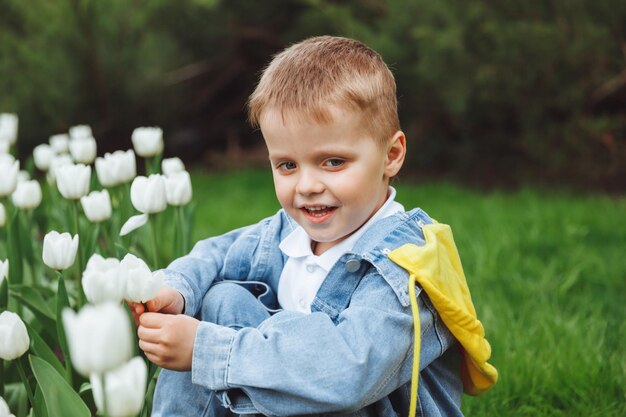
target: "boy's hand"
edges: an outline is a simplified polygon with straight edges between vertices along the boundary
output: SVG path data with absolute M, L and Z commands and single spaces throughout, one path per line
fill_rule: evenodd
M 200 322 L 196 319 L 185 315 L 176 315 L 147 312 L 140 316 L 138 330 L 139 346 L 145 353 L 147 358 L 157 365 L 171 370 L 182 371 L 191 371 L 192 357 L 196 331 Z
M 134 319 L 136 326 L 139 326 L 139 318 L 146 310 L 153 312 L 159 312 L 169 314 L 179 314 L 183 313 L 184 307 L 184 299 L 180 293 L 171 287 L 163 285 L 154 299 L 148 301 L 145 305 L 141 303 L 128 303 Z

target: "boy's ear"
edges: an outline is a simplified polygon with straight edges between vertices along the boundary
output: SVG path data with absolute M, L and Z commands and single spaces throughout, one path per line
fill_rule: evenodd
M 393 178 L 400 170 L 404 161 L 406 153 L 406 137 L 402 131 L 398 130 L 387 140 L 386 149 L 385 174 L 387 178 Z

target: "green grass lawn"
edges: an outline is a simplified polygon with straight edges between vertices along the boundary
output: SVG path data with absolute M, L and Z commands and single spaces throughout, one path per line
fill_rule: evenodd
M 538 192 L 528 189 L 515 192 L 479 193 L 448 184 L 434 183 L 415 185 L 400 180 L 396 185 L 399 200 L 406 208 L 421 207 L 437 220 L 452 225 L 479 317 L 484 324 L 493 349 L 492 362 L 500 371 L 500 380 L 492 390 L 480 397 L 464 397 L 464 410 L 467 416 L 586 416 L 626 416 L 626 199 L 594 195 L 582 196 L 560 191 Z M 193 173 L 193 180 L 196 211 L 195 240 L 255 222 L 274 213 L 278 208 L 269 171 L 251 170 L 217 174 Z

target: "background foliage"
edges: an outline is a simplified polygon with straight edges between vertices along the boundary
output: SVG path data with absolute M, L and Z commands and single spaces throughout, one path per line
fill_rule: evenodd
M 189 161 L 213 161 L 207 156 L 223 150 L 231 160 L 248 154 L 247 150 L 260 145 L 259 135 L 246 125 L 244 105 L 259 72 L 271 55 L 290 43 L 311 35 L 336 34 L 359 38 L 380 52 L 396 73 L 403 126 L 411 143 L 407 171 L 461 178 L 483 184 L 545 181 L 624 190 L 626 186 L 626 2 L 619 0 L 534 0 L 518 2 L 499 0 L 456 1 L 394 0 L 303 0 L 254 2 L 209 0 L 105 0 L 0 0 L 0 111 L 19 113 L 22 152 L 79 122 L 91 125 L 103 151 L 127 147 L 133 127 L 157 124 L 165 129 L 169 150 Z

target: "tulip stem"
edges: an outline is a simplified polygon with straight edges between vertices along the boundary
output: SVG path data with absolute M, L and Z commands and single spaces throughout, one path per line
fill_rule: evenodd
M 108 402 L 106 388 L 106 375 L 103 373 L 99 375 L 102 391 L 102 402 L 103 406 L 102 411 L 104 417 L 108 417 Z
M 4 399 L 5 393 L 5 389 L 4 382 L 5 384 L 4 377 L 4 360 L 2 359 L 0 359 L 0 397 L 3 397 Z
M 81 247 L 85 245 L 82 241 L 80 236 L 79 225 L 79 212 L 78 208 L 79 200 L 73 200 L 74 221 L 74 225 L 75 231 L 79 238 L 79 245 L 76 256 L 77 256 L 78 272 L 76 276 L 76 284 L 78 296 L 78 305 L 82 306 L 86 303 L 86 299 L 81 285 L 81 277 L 83 270 L 83 263 L 81 251 Z
M 21 358 L 17 358 L 16 360 L 18 372 L 26 390 L 31 406 L 33 407 L 35 406 L 35 402 L 32 390 L 31 389 L 29 382 L 28 384 L 28 379 L 24 370 Z
M 153 241 L 153 270 L 155 270 L 159 268 L 158 260 L 157 237 L 157 230 L 156 217 L 153 213 L 152 215 L 149 215 L 150 225 Z

